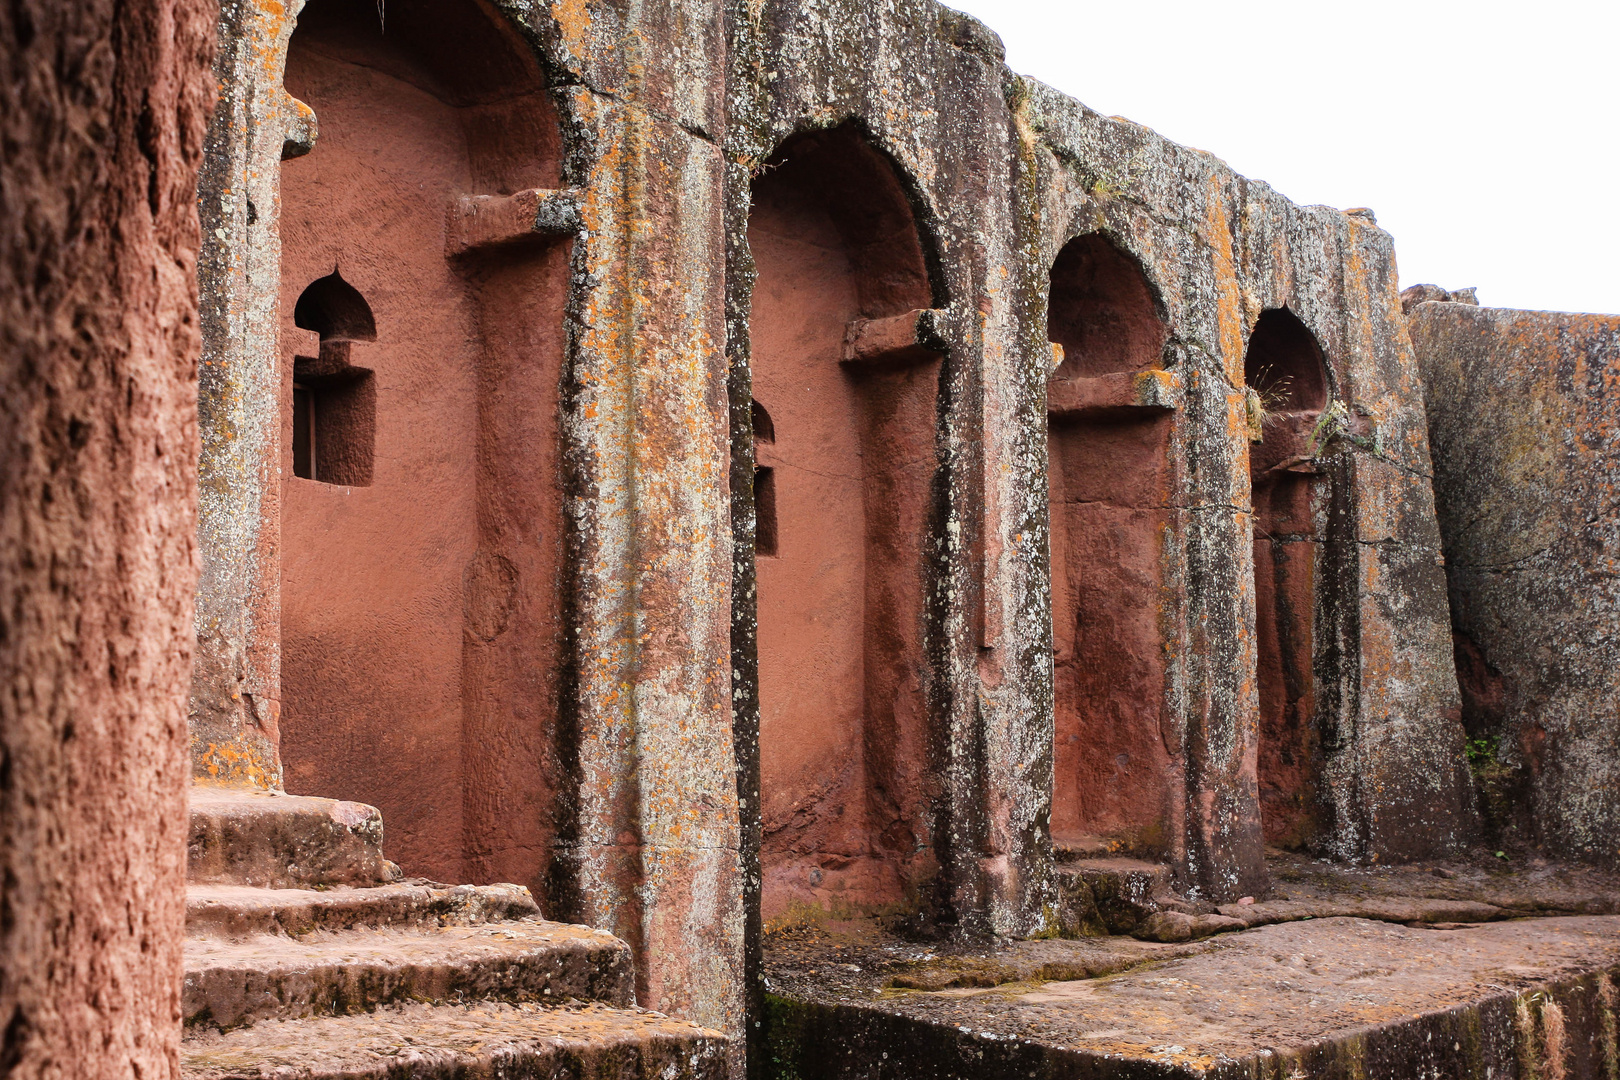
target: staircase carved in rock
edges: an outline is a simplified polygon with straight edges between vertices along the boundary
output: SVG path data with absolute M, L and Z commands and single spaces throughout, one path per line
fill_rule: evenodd
M 433 1080 L 437 1078 L 719 1080 L 726 1074 L 727 1039 L 717 1032 L 636 1008 L 631 953 L 624 942 L 603 931 L 545 920 L 527 888 L 515 885 L 453 886 L 402 877 L 382 855 L 382 822 L 378 810 L 358 803 L 198 784 L 192 790 L 182 1068 L 185 1080 Z

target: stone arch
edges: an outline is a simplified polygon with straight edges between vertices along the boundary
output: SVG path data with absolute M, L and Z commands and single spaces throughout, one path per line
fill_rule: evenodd
M 1323 763 L 1325 750 L 1316 712 L 1315 633 L 1320 554 L 1324 540 L 1313 513 L 1313 497 L 1319 485 L 1329 482 L 1315 461 L 1314 430 L 1331 399 L 1331 373 L 1315 335 L 1288 307 L 1264 310 L 1253 327 L 1245 355 L 1245 379 L 1251 402 L 1250 476 L 1254 521 L 1254 582 L 1259 710 L 1258 769 L 1261 823 L 1266 844 L 1294 848 L 1307 847 L 1331 822 L 1324 817 Z
M 559 417 L 570 240 L 537 232 L 535 206 L 557 194 L 563 160 L 561 128 L 540 55 L 510 18 L 481 0 L 321 0 L 311 0 L 301 10 L 286 53 L 285 89 L 313 109 L 320 131 L 309 152 L 281 165 L 281 223 L 284 350 L 329 352 L 328 330 L 353 323 L 343 304 L 361 294 L 375 316 L 365 351 L 374 388 L 375 450 L 372 486 L 346 494 L 292 477 L 285 486 L 282 516 L 282 622 L 283 758 L 288 788 L 373 803 L 389 821 L 391 855 L 409 872 L 448 881 L 520 881 L 546 903 L 558 816 L 556 726 L 563 662 L 561 614 L 567 573 Z M 302 303 L 290 303 L 296 289 L 338 264 L 343 272 Z
M 754 179 L 748 237 L 757 273 L 750 313 L 750 374 L 754 396 L 769 403 L 770 438 L 763 438 L 754 412 L 757 629 L 764 914 L 769 917 L 795 902 L 867 910 L 912 902 L 935 871 L 932 830 L 931 722 L 926 587 L 936 525 L 937 415 L 943 349 L 933 328 L 935 291 L 928 245 L 899 170 L 854 123 L 792 136 L 759 168 Z
M 1170 453 L 1176 373 L 1163 370 L 1167 332 L 1161 305 L 1141 263 L 1102 232 L 1070 239 L 1051 264 L 1047 332 L 1060 356 L 1047 394 L 1054 663 L 1054 781 L 1051 836 L 1058 847 L 1164 854 L 1172 845 L 1180 762 L 1165 734 L 1167 701 L 1165 560 L 1174 482 Z

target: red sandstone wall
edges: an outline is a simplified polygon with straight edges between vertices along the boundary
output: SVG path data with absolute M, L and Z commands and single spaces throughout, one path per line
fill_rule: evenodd
M 461 600 L 463 571 L 476 554 L 477 341 L 464 285 L 444 256 L 443 231 L 448 199 L 471 183 L 456 110 L 389 74 L 312 51 L 294 33 L 286 79 L 289 91 L 315 108 L 322 128 L 313 153 L 282 164 L 282 290 L 284 401 L 291 403 L 292 357 L 317 355 L 318 335 L 292 326 L 293 303 L 309 283 L 337 269 L 366 298 L 377 322 L 378 340 L 353 345 L 352 363 L 375 371 L 378 417 L 373 485 L 352 487 L 294 477 L 290 455 L 291 409 L 284 412 L 282 755 L 288 791 L 364 801 L 383 809 L 391 856 L 410 872 L 449 881 L 461 879 Z
M 147 3 L 10 4 L 0 11 L 0 117 L 6 149 L 0 157 L 0 680 L 0 1076 L 153 1077 L 177 1075 L 187 761 L 185 707 L 190 681 L 195 550 L 197 305 L 195 184 L 212 85 L 208 72 L 213 36 L 212 6 L 200 0 L 153 0 Z
M 1164 587 L 1176 472 L 1169 457 L 1173 417 L 1160 410 L 1130 409 L 1050 417 L 1048 437 L 1054 678 L 1054 776 L 1051 831 L 1060 844 L 1105 839 L 1116 849 L 1163 855 L 1171 845 L 1182 760 L 1171 749 L 1166 657 L 1173 599 Z M 1050 272 L 1048 336 L 1065 351 L 1053 385 L 1059 397 L 1070 382 L 1161 367 L 1165 333 L 1140 266 L 1099 234 L 1087 234 L 1065 245 Z
M 750 323 L 754 399 L 767 410 L 775 438 L 756 440 L 756 464 L 774 475 L 776 554 L 757 556 L 764 902 L 767 919 L 799 901 L 833 909 L 896 906 L 915 900 L 918 883 L 930 873 L 926 782 L 929 718 L 924 698 L 923 566 L 933 472 L 937 361 L 855 370 L 841 363 L 847 325 L 856 318 L 895 315 L 930 303 L 912 216 L 889 166 L 848 130 L 790 145 L 755 186 L 749 240 L 758 270 Z
M 388 824 L 389 854 L 410 873 L 446 880 L 511 880 L 543 892 L 554 830 L 551 794 L 563 543 L 557 425 L 567 245 L 529 246 L 451 261 L 446 255 L 446 214 L 455 197 L 556 185 L 556 123 L 536 66 L 471 4 L 439 12 L 399 10 L 383 35 L 368 5 L 334 4 L 308 12 L 289 46 L 286 88 L 315 109 L 321 131 L 312 153 L 282 165 L 282 284 L 285 480 L 282 527 L 283 753 L 288 790 L 360 800 L 380 807 Z M 378 337 L 351 347 L 351 363 L 374 371 L 376 390 L 375 466 L 370 486 L 348 486 L 295 476 L 290 447 L 293 357 L 318 354 L 317 334 L 294 326 L 294 304 L 308 284 L 335 267 L 368 300 Z

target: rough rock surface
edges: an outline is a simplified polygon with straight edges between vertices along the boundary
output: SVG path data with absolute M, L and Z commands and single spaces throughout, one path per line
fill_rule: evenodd
M 698 1080 L 728 1066 L 733 1045 L 724 1035 L 636 1011 L 634 964 L 628 944 L 603 931 L 542 920 L 530 892 L 521 885 L 449 886 L 427 882 L 297 889 L 256 887 L 261 878 L 281 883 L 300 878 L 298 862 L 348 884 L 389 863 L 381 857 L 381 817 L 373 806 L 203 784 L 192 808 L 193 832 L 208 841 L 197 850 L 212 883 L 188 886 L 183 1011 L 186 1034 L 182 1075 L 206 1077 L 554 1076 L 576 1068 L 676 1080 Z
M 186 979 L 182 1004 L 186 1025 L 229 1029 L 269 1018 L 293 1018 L 346 1013 L 395 1002 L 465 1000 L 541 1001 L 577 998 L 624 1006 L 634 1003 L 633 970 L 625 943 L 603 932 L 526 918 L 476 926 L 371 928 L 311 932 L 291 938 L 273 933 L 226 941 L 192 937 L 185 949 Z
M 527 889 L 516 885 L 449 886 L 433 883 L 406 883 L 363 888 L 299 889 L 269 889 L 236 885 L 190 885 L 187 889 L 187 932 L 228 937 L 275 933 L 294 936 L 317 930 L 339 930 L 361 927 L 477 925 L 484 922 L 539 917 L 540 910 Z
M 1463 690 L 1463 712 L 1484 813 L 1499 843 L 1542 844 L 1554 854 L 1620 869 L 1620 705 L 1613 676 L 1620 664 L 1620 594 L 1613 568 L 1620 555 L 1620 396 L 1614 389 L 1620 365 L 1620 316 L 1505 310 L 1451 302 L 1424 302 L 1411 308 L 1410 334 L 1423 366 L 1435 467 L 1435 495 L 1445 547 L 1456 659 Z
M 382 853 L 383 825 L 378 809 L 361 803 L 288 794 L 255 788 L 196 783 L 191 786 L 187 881 L 196 884 L 229 883 L 269 888 L 376 884 L 396 876 Z
M 1526 1076 L 1604 1077 L 1615 1058 L 1615 1021 L 1620 988 L 1620 917 L 1573 917 L 1510 922 L 1456 929 L 1421 929 L 1357 919 L 1333 918 L 1258 929 L 1179 946 L 1131 942 L 1138 962 L 1076 979 L 1057 964 L 1026 965 L 1025 981 L 921 992 L 849 985 L 842 971 L 772 973 L 771 998 L 769 1050 L 788 1074 L 811 1078 L 865 1075 L 876 1060 L 913 1075 L 961 1077 L 1055 1072 L 1082 1076 L 1367 1078 Z M 1081 956 L 1107 951 L 1112 943 L 1043 942 L 1042 947 L 1082 946 Z
M 205 0 L 19 2 L 0 9 L 0 861 L 0 1073 L 12 1078 L 167 1076 L 173 1073 L 177 1045 L 185 815 L 185 695 L 190 676 L 192 597 L 195 581 L 195 368 L 199 345 L 194 273 L 198 243 L 195 183 L 211 97 L 212 5 Z

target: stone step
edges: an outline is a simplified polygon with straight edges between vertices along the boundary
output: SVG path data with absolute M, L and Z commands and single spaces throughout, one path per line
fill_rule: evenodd
M 227 885 L 190 885 L 187 890 L 187 933 L 193 936 L 244 937 L 256 934 L 302 935 L 317 931 L 336 931 L 366 927 L 423 927 L 479 924 L 512 919 L 539 918 L 541 914 L 528 889 L 519 885 L 451 886 L 436 884 L 401 884 L 358 888 L 340 887 L 326 890 L 268 889 Z
M 194 782 L 190 794 L 190 829 L 188 849 L 188 881 L 195 884 L 226 884 L 273 888 L 300 888 L 343 885 L 362 886 L 379 884 L 398 878 L 398 871 L 382 854 L 383 827 L 379 810 L 361 803 Z
M 726 1038 L 720 1033 L 651 1013 L 596 1005 L 566 1008 L 480 1003 L 473 1005 L 404 1005 L 363 1015 L 269 1022 L 227 1033 L 193 1032 L 182 1043 L 181 1066 L 183 1080 L 368 1080 L 454 1080 L 497 1076 L 505 1080 L 551 1080 L 558 1077 L 594 1077 L 620 1080 L 721 1080 L 726 1074 Z
M 1175 907 L 1186 906 L 1172 897 L 1170 868 L 1162 864 L 1127 858 L 1078 859 L 1055 867 L 1055 882 L 1059 896 L 1058 919 L 1062 935 L 1073 937 L 1131 933 L 1168 902 Z
M 634 1001 L 633 967 L 628 945 L 611 935 L 584 927 L 531 919 L 472 926 L 317 931 L 298 937 L 263 933 L 238 939 L 195 937 L 186 940 L 183 1011 L 186 1027 L 230 1029 L 266 1020 L 360 1013 L 390 1003 L 486 1000 L 559 1002 L 572 998 L 626 1006 Z

